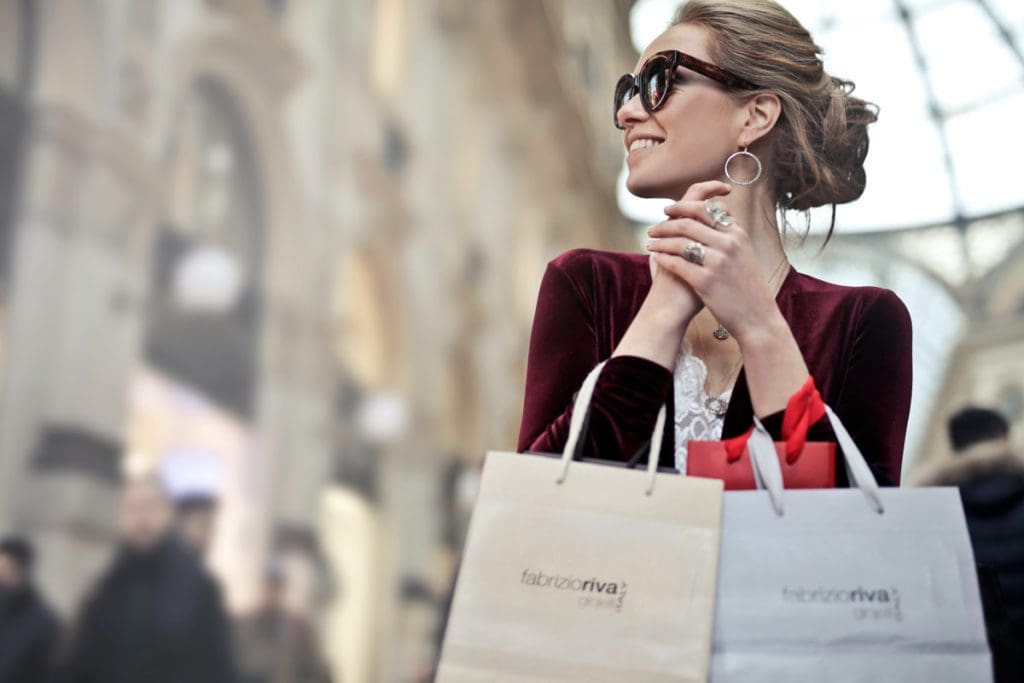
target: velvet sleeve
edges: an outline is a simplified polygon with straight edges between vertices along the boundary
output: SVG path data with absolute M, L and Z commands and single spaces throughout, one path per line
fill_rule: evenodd
M 839 399 L 833 408 L 866 458 L 880 485 L 899 485 L 912 390 L 912 327 L 909 313 L 902 301 L 890 290 L 879 290 L 879 295 L 866 310 L 854 340 L 849 363 L 846 367 Z
M 866 304 L 855 329 L 850 332 L 854 336 L 846 367 L 839 372 L 842 382 L 838 397 L 831 406 L 861 450 L 880 486 L 898 486 L 900 481 L 904 444 L 909 414 L 912 384 L 912 328 L 909 313 L 897 295 L 889 290 L 877 289 L 877 295 Z M 822 418 L 808 431 L 808 439 L 817 441 L 836 440 L 826 418 Z M 763 418 L 762 422 L 775 439 L 780 440 L 783 410 Z M 845 469 L 840 465 L 840 481 L 845 485 Z
M 518 451 L 560 452 L 567 441 L 573 398 L 588 373 L 601 361 L 595 321 L 595 300 L 587 291 L 587 277 L 571 278 L 566 269 L 574 255 L 570 252 L 549 263 L 541 283 L 530 341 L 523 412 L 518 444 Z M 611 460 L 628 459 L 648 443 L 659 407 L 667 401 L 672 382 L 670 371 L 649 359 L 633 356 L 618 356 L 608 360 L 595 387 L 583 448 L 586 456 Z M 571 265 L 575 275 L 585 275 L 586 263 L 577 255 Z

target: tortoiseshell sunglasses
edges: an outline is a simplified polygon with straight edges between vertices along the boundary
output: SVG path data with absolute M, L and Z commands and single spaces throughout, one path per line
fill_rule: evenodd
M 618 81 L 615 88 L 613 118 L 616 128 L 623 129 L 618 120 L 618 112 L 638 91 L 642 105 L 646 111 L 653 112 L 662 107 L 667 100 L 674 80 L 675 69 L 682 66 L 731 88 L 746 90 L 755 90 L 760 88 L 753 83 L 713 64 L 676 50 L 665 50 L 652 55 L 641 67 L 637 74 L 624 74 Z

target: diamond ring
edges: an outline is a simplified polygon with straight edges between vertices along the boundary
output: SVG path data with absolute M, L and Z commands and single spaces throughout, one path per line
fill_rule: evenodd
M 734 221 L 729 213 L 712 202 L 710 198 L 705 200 L 705 207 L 709 215 L 713 221 L 712 227 L 716 228 L 720 225 L 732 225 Z

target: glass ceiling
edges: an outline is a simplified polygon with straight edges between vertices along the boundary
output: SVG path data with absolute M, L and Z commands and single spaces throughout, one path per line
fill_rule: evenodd
M 837 230 L 843 232 L 888 230 L 941 223 L 964 224 L 974 218 L 1024 206 L 1024 137 L 1019 131 L 1024 119 L 1024 0 L 782 0 L 782 4 L 801 20 L 824 50 L 825 67 L 830 73 L 856 82 L 858 95 L 881 106 L 880 120 L 871 127 L 871 148 L 866 164 L 868 184 L 862 199 L 837 210 Z M 638 0 L 631 14 L 631 33 L 638 52 L 665 28 L 678 4 L 678 0 Z M 637 199 L 625 189 L 625 165 L 619 179 L 619 203 L 624 214 L 640 223 L 662 221 L 665 201 Z M 826 224 L 830 212 L 823 210 L 812 217 L 816 229 Z

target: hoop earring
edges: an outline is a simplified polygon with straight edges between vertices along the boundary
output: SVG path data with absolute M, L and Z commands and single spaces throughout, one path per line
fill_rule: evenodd
M 746 146 L 741 151 L 736 152 L 729 156 L 725 163 L 724 171 L 727 178 L 735 184 L 745 186 L 753 184 L 761 177 L 763 168 L 761 162 L 757 156 L 749 152 Z M 747 156 L 753 159 L 756 164 L 757 171 L 754 177 L 748 181 L 739 181 L 732 176 L 729 170 L 729 165 L 735 158 L 740 156 Z

